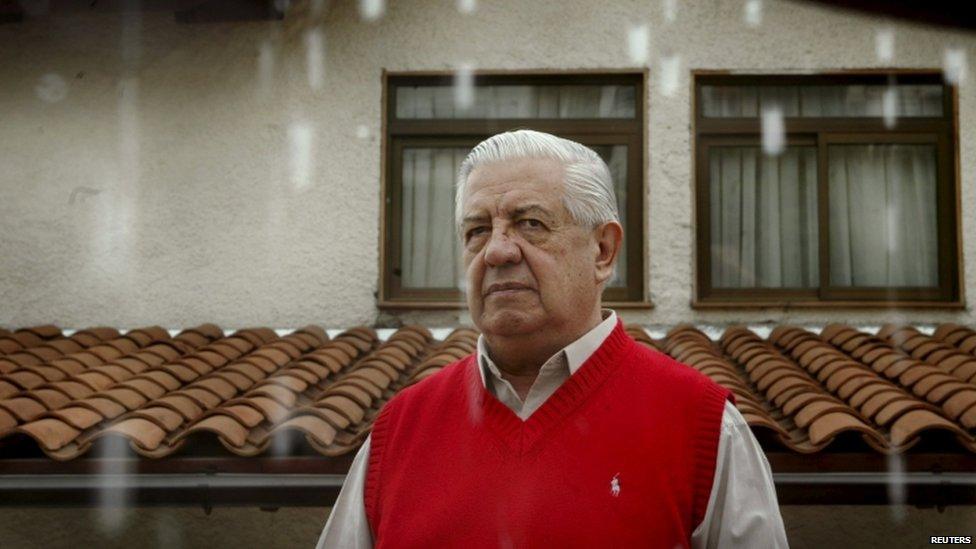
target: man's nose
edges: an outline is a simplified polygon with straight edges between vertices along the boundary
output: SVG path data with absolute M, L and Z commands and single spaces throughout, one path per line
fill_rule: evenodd
M 487 265 L 495 267 L 510 263 L 517 263 L 521 261 L 522 257 L 521 250 L 519 247 L 505 231 L 499 228 L 492 229 L 490 238 L 486 245 L 485 252 L 485 261 Z

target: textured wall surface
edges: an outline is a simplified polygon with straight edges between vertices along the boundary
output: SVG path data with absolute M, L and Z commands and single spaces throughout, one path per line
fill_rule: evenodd
M 746 23 L 742 0 L 676 2 L 674 21 L 666 19 L 660 2 L 526 2 L 511 0 L 481 2 L 470 15 L 454 10 L 454 2 L 396 1 L 376 22 L 361 21 L 354 1 L 335 2 L 320 16 L 298 8 L 284 22 L 180 25 L 169 12 L 66 14 L 0 27 L 0 326 L 51 322 L 72 328 L 104 323 L 123 327 L 158 323 L 173 328 L 210 320 L 229 328 L 257 324 L 288 328 L 311 322 L 330 327 L 397 320 L 377 309 L 381 144 L 381 70 L 449 70 L 468 63 L 479 69 L 636 68 L 627 53 L 627 29 L 644 22 L 651 28 L 647 194 L 649 290 L 655 309 L 625 312 L 628 321 L 661 326 L 687 321 L 709 324 L 848 321 L 867 324 L 904 320 L 924 323 L 950 319 L 974 323 L 972 311 L 904 310 L 808 310 L 698 311 L 691 309 L 693 256 L 690 71 L 697 68 L 755 71 L 808 71 L 889 66 L 941 68 L 945 47 L 961 48 L 976 59 L 975 35 L 828 10 L 802 2 L 762 1 L 758 26 Z M 971 74 L 961 89 L 959 105 L 962 228 L 969 300 L 976 291 L 974 204 L 976 101 Z M 465 319 L 459 312 L 396 313 L 399 318 L 444 327 Z M 882 66 L 876 57 L 875 33 L 885 28 L 894 32 L 894 61 Z M 316 43 L 323 44 L 320 69 L 309 69 Z M 313 152 L 308 158 L 298 153 L 304 145 Z

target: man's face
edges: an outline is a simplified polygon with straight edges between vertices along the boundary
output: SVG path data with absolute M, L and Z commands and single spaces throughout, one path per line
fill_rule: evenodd
M 473 322 L 487 335 L 508 335 L 527 334 L 543 329 L 561 330 L 587 320 L 599 297 L 602 282 L 610 273 L 597 273 L 596 260 L 600 250 L 592 230 L 576 224 L 563 204 L 563 166 L 555 160 L 532 158 L 478 166 L 470 175 L 462 207 L 461 235 L 467 283 L 467 299 Z

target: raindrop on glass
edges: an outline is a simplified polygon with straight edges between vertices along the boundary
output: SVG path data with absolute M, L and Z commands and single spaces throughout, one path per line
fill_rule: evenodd
M 781 154 L 785 146 L 785 129 L 782 109 L 778 106 L 771 106 L 763 109 L 761 116 L 762 145 L 765 154 L 773 156 Z
M 266 95 L 270 93 L 273 77 L 274 64 L 273 47 L 269 40 L 265 40 L 260 44 L 257 67 L 258 77 L 258 88 L 261 93 Z
M 895 37 L 892 29 L 881 29 L 876 32 L 875 39 L 875 48 L 878 61 L 884 63 L 890 63 L 894 58 Z
M 944 75 L 945 79 L 949 84 L 956 85 L 960 85 L 964 83 L 967 75 L 967 60 L 965 51 L 961 48 L 948 48 L 944 51 L 943 62 Z
M 677 13 L 677 0 L 662 0 L 662 7 L 663 11 L 664 19 L 667 23 L 671 23 L 675 21 Z
M 762 0 L 746 0 L 744 7 L 744 12 L 743 16 L 746 24 L 752 27 L 758 27 L 762 22 Z
M 888 86 L 884 91 L 882 97 L 882 111 L 884 124 L 887 129 L 892 129 L 896 124 L 898 113 L 898 94 L 896 86 Z
M 649 61 L 650 39 L 650 27 L 646 24 L 642 24 L 633 26 L 629 29 L 627 37 L 628 52 L 630 59 L 634 64 L 640 65 L 644 65 Z
M 48 73 L 41 77 L 35 87 L 35 91 L 38 97 L 45 102 L 52 103 L 60 102 L 66 98 L 68 91 L 66 82 L 60 75 L 53 73 Z
M 455 107 L 460 110 L 465 110 L 471 108 L 474 103 L 474 76 L 472 64 L 463 64 L 455 71 L 454 78 L 454 93 Z
M 306 122 L 299 122 L 289 125 L 287 135 L 288 135 L 290 179 L 296 190 L 301 190 L 309 186 L 311 182 L 311 176 L 314 166 L 312 152 L 315 135 L 313 127 Z
M 306 56 L 306 66 L 308 82 L 309 86 L 314 90 L 320 90 L 324 84 L 324 77 L 325 69 L 324 65 L 325 51 L 325 40 L 323 32 L 318 27 L 309 31 L 305 34 Z
M 119 125 L 119 142 L 122 176 L 128 180 L 137 179 L 140 160 L 140 143 L 139 96 L 139 80 L 133 76 L 122 80 L 120 84 L 120 98 L 118 107 Z M 124 191 L 130 191 L 133 189 L 124 187 Z
M 681 66 L 681 58 L 677 55 L 669 55 L 661 58 L 660 63 L 660 73 L 658 78 L 660 94 L 670 98 L 678 89 Z
M 891 454 L 887 456 L 887 483 L 888 507 L 892 514 L 892 518 L 897 522 L 902 521 L 905 517 L 906 484 L 904 457 L 900 454 Z
M 476 0 L 457 0 L 457 7 L 458 11 L 465 14 L 469 14 L 474 12 L 477 6 Z
M 359 0 L 359 9 L 361 18 L 367 21 L 375 21 L 384 15 L 385 11 L 385 0 Z
M 133 471 L 130 464 L 131 452 L 125 439 L 119 436 L 109 436 L 99 441 L 96 452 L 99 456 L 97 477 L 99 488 L 96 495 L 97 507 L 97 525 L 103 532 L 114 533 L 123 527 L 129 515 L 132 495 L 131 478 Z
M 294 440 L 293 439 L 293 432 L 284 431 L 284 432 L 279 431 L 272 437 L 271 454 L 276 457 L 284 457 L 291 454 Z

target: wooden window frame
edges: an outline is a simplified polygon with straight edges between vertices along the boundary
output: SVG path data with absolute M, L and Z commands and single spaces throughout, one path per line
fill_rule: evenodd
M 646 163 L 646 109 L 647 71 L 536 71 L 481 71 L 474 74 L 475 86 L 506 84 L 530 85 L 546 84 L 601 85 L 624 84 L 637 86 L 634 118 L 608 119 L 455 119 L 435 120 L 397 119 L 395 109 L 396 88 L 404 86 L 451 85 L 454 74 L 449 71 L 383 72 L 383 125 L 379 268 L 378 306 L 383 309 L 462 309 L 467 307 L 463 293 L 453 289 L 403 289 L 396 271 L 400 267 L 401 237 L 399 233 L 402 211 L 402 149 L 408 146 L 469 147 L 494 134 L 513 129 L 528 127 L 594 145 L 624 145 L 628 146 L 627 221 L 623 253 L 628 254 L 627 288 L 609 288 L 603 293 L 604 305 L 613 308 L 652 308 L 646 293 L 646 219 L 644 206 Z
M 696 270 L 693 308 L 797 307 L 852 308 L 876 307 L 961 309 L 965 307 L 961 240 L 958 137 L 958 90 L 944 82 L 941 72 L 930 70 L 846 71 L 808 75 L 757 74 L 734 74 L 723 71 L 693 71 L 692 105 L 694 166 L 693 178 L 696 237 Z M 786 144 L 816 146 L 818 186 L 817 210 L 818 226 L 819 286 L 811 289 L 779 288 L 712 288 L 711 279 L 708 150 L 712 146 L 761 145 L 761 118 L 706 118 L 703 113 L 701 87 L 709 85 L 815 85 L 888 84 L 893 78 L 900 84 L 939 84 L 943 86 L 943 117 L 900 117 L 895 129 L 886 129 L 882 117 L 844 118 L 827 117 L 815 118 L 784 117 Z M 829 285 L 829 230 L 827 146 L 840 143 L 931 143 L 937 148 L 937 181 L 936 185 L 939 288 L 849 288 Z

